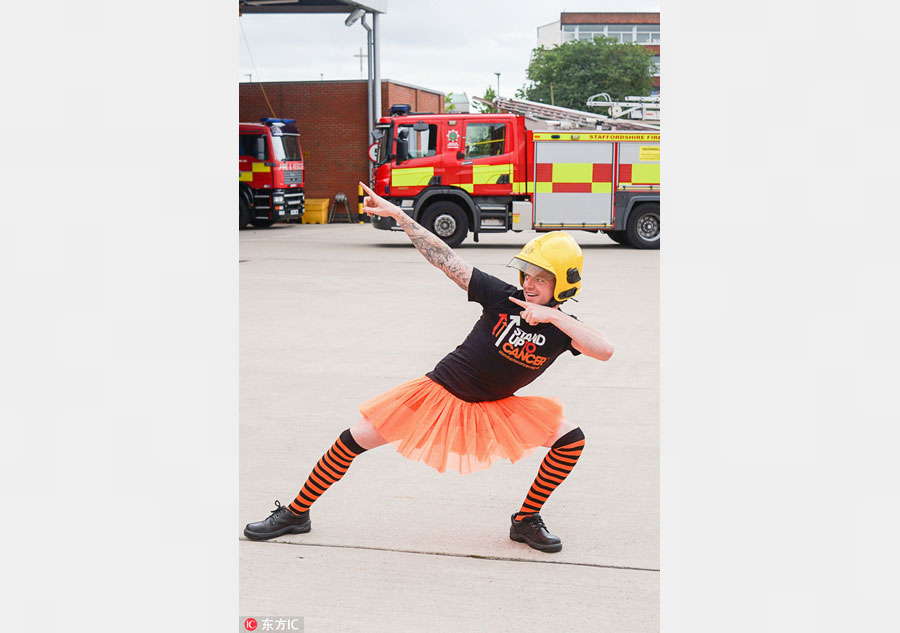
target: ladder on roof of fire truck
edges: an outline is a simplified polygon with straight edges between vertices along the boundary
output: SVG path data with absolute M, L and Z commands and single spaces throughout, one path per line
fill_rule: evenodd
M 498 97 L 491 101 L 476 97 L 472 98 L 477 101 L 513 113 L 541 120 L 565 122 L 579 127 L 613 129 L 624 129 L 659 130 L 658 117 L 656 121 L 638 121 L 595 113 L 576 110 L 559 106 L 549 105 L 522 99 Z M 618 102 L 605 102 L 596 105 L 618 105 Z
M 608 108 L 609 116 L 613 118 L 619 118 L 640 119 L 646 121 L 660 121 L 660 99 L 658 95 L 645 97 L 627 96 L 620 102 L 613 101 L 608 93 L 600 93 L 589 97 L 586 106 Z

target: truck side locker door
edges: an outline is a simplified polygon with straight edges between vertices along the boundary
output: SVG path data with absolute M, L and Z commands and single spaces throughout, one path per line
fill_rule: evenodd
M 392 196 L 405 197 L 411 197 L 416 195 L 427 186 L 431 185 L 440 184 L 443 172 L 442 157 L 437 152 L 437 146 L 438 126 L 433 122 L 428 123 L 428 130 L 418 131 L 413 129 L 414 121 L 405 121 L 396 125 L 395 135 L 399 136 L 401 130 L 408 130 L 409 159 L 393 166 L 391 172 L 390 192 Z M 394 154 L 396 157 L 396 140 Z
M 613 142 L 588 140 L 588 134 L 534 132 L 534 143 L 535 178 L 534 187 L 534 228 L 557 228 L 567 226 L 593 228 L 610 227 L 612 223 L 613 193 L 612 189 L 613 171 Z
M 660 181 L 659 152 L 659 141 L 640 141 L 630 142 L 620 141 L 619 148 L 618 191 L 646 191 L 659 190 Z
M 513 165 L 514 161 L 511 122 L 509 118 L 479 117 L 477 121 L 468 120 L 465 124 L 463 158 L 458 160 L 458 186 L 475 196 L 512 196 Z

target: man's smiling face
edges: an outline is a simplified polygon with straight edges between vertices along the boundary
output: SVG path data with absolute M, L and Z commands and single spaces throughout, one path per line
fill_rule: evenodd
M 555 287 L 555 278 L 553 274 L 539 267 L 529 264 L 523 272 L 524 276 L 523 287 L 526 301 L 543 305 L 547 305 L 553 300 Z

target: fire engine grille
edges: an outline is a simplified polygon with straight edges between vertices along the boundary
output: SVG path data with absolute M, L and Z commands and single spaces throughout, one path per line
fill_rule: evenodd
M 276 203 L 279 205 L 283 205 L 285 209 L 302 208 L 305 197 L 305 193 L 301 191 L 295 190 L 293 191 L 280 192 L 275 195 L 283 197 L 283 201 Z M 271 195 L 273 194 L 269 191 L 256 191 L 254 194 L 254 209 L 267 212 L 272 209 L 272 202 Z
M 302 206 L 304 200 L 304 196 L 303 192 L 287 192 L 284 194 L 285 204 L 286 208 L 291 208 L 298 207 Z
M 292 171 L 283 171 L 284 180 L 285 184 L 294 184 L 302 182 L 302 170 L 294 170 Z

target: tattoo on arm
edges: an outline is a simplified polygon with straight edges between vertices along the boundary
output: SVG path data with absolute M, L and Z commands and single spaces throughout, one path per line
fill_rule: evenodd
M 413 244 L 431 264 L 440 269 L 463 290 L 468 290 L 468 286 L 471 279 L 473 267 L 458 256 L 439 238 L 407 216 L 398 221 L 399 226 L 405 231 Z

